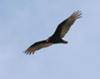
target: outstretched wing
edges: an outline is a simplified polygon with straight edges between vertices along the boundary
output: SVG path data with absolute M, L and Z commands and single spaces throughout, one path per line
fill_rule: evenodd
M 72 12 L 74 13 L 72 14 L 66 19 L 61 23 L 59 24 L 54 34 L 53 33 L 54 38 L 55 36 L 58 37 L 63 38 L 70 28 L 73 23 L 79 18 L 81 17 L 81 12 L 79 11 L 74 11 L 76 12 Z
M 51 43 L 50 43 L 45 40 L 41 41 L 35 43 L 28 48 L 25 52 L 27 54 L 34 54 L 35 51 L 40 49 L 43 48 L 47 47 L 53 44 Z

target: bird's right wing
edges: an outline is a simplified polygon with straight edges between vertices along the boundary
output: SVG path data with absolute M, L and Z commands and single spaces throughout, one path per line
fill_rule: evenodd
M 27 54 L 34 54 L 35 51 L 40 49 L 43 48 L 47 47 L 53 44 L 51 43 L 50 43 L 45 40 L 41 41 L 35 43 L 28 48 L 25 52 Z
M 80 11 L 76 11 L 72 13 L 69 17 L 59 24 L 54 34 L 53 35 L 54 37 L 58 37 L 63 38 L 65 35 L 69 30 L 71 26 L 77 19 L 81 17 L 81 12 Z

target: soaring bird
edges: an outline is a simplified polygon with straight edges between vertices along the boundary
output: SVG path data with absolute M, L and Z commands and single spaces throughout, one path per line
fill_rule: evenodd
M 63 43 L 61 44 L 66 44 L 69 42 L 64 40 L 63 39 L 63 38 L 65 35 L 67 33 L 74 22 L 81 17 L 81 11 L 77 10 L 79 11 L 74 11 L 70 16 L 59 24 L 56 30 L 53 35 L 49 37 L 49 38 L 45 40 L 39 41 L 33 44 L 28 48 L 25 50 L 25 53 L 28 54 L 34 54 L 35 52 L 36 51 L 42 48 L 44 48 L 50 46 L 54 44 L 58 44 Z

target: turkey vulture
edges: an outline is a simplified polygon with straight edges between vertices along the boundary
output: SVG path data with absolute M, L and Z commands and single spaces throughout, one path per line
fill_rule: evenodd
M 54 44 L 55 44 L 59 43 L 57 44 L 61 43 L 66 44 L 69 42 L 62 39 L 68 31 L 73 23 L 79 18 L 81 17 L 81 13 L 78 9 L 78 11 L 73 12 L 69 17 L 59 24 L 56 30 L 53 35 L 48 38 L 48 39 L 37 42 L 31 45 L 25 52 L 27 54 L 34 54 L 34 52 L 42 48 L 44 48 L 50 46 Z

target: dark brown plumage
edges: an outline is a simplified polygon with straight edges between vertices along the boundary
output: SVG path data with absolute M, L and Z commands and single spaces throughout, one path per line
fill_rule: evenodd
M 43 48 L 50 46 L 53 44 L 62 43 L 66 43 L 64 44 L 68 43 L 68 42 L 62 39 L 69 30 L 71 26 L 77 19 L 81 17 L 81 12 L 80 11 L 76 11 L 72 13 L 69 17 L 59 24 L 56 30 L 53 35 L 46 40 L 40 41 L 33 44 L 25 51 L 25 53 L 30 54 L 34 54 L 35 51 L 40 49 Z

